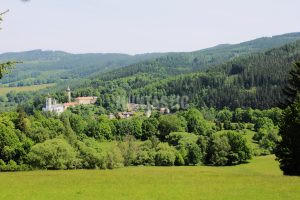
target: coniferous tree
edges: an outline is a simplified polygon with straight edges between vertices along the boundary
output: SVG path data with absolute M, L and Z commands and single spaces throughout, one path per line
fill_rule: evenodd
M 284 111 L 284 114 L 282 122 L 280 126 L 280 133 L 282 140 L 278 144 L 275 151 L 276 156 L 280 163 L 280 167 L 283 171 L 285 175 L 300 175 L 300 118 L 300 97 L 298 94 L 296 101 Z
M 285 100 L 286 101 L 282 104 L 285 106 L 291 105 L 294 101 L 297 95 L 297 94 L 300 90 L 300 62 L 298 62 L 294 64 L 294 68 L 291 70 L 289 80 L 288 78 L 288 83 L 284 89 L 283 91 L 286 97 Z
M 300 175 L 300 148 L 299 144 L 300 140 L 300 98 L 299 94 L 300 90 L 300 63 L 295 63 L 294 68 L 290 73 L 290 77 L 288 81 L 288 85 L 285 87 L 284 92 L 286 96 L 285 105 L 288 106 L 284 112 L 282 121 L 280 126 L 280 130 L 279 134 L 281 135 L 282 139 L 278 144 L 275 150 L 275 153 L 280 163 L 280 167 L 283 171 L 285 175 Z

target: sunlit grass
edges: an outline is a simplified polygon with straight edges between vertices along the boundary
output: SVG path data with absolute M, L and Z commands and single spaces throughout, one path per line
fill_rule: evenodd
M 41 85 L 26 86 L 22 87 L 0 87 L 0 96 L 5 95 L 10 92 L 12 91 L 19 92 L 23 92 L 36 91 L 47 88 L 47 87 L 51 87 L 55 85 L 56 84 L 45 84 Z
M 228 200 L 264 199 L 277 200 L 285 199 L 292 200 L 300 199 L 300 177 L 285 177 L 279 169 L 278 165 L 273 156 L 255 158 L 248 164 L 232 167 L 208 167 L 204 166 L 192 167 L 134 167 L 111 170 L 101 170 L 49 171 L 19 172 L 21 173 L 0 173 L 0 199 L 60 199 L 64 200 L 83 199 L 112 199 L 119 200 L 126 199 L 130 200 L 161 199 L 161 200 L 170 199 L 174 200 L 179 199 L 200 199 L 215 200 L 217 199 Z

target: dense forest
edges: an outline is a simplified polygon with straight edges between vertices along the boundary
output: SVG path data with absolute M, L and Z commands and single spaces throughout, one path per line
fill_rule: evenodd
M 289 73 L 294 63 L 300 59 L 300 47 L 299 32 L 270 38 L 263 38 L 236 45 L 222 45 L 212 48 L 190 53 L 148 54 L 135 57 L 124 55 L 70 55 L 63 52 L 48 52 L 38 51 L 16 54 L 3 54 L 4 61 L 21 59 L 23 63 L 3 79 L 3 83 L 13 84 L 42 84 L 27 81 L 31 79 L 38 80 L 45 71 L 45 77 L 51 77 L 49 73 L 57 73 L 56 79 L 49 82 L 56 82 L 57 86 L 36 92 L 12 92 L 0 97 L 1 112 L 0 117 L 0 171 L 13 171 L 38 169 L 110 169 L 125 166 L 174 166 L 205 165 L 222 166 L 235 165 L 247 162 L 253 156 L 273 154 L 276 150 L 276 146 L 282 139 L 281 129 L 283 117 L 288 114 L 278 107 L 285 100 L 283 90 L 288 81 Z M 80 96 L 94 96 L 99 97 L 95 105 L 84 105 L 70 108 L 60 115 L 41 111 L 45 104 L 45 97 L 50 96 L 60 102 L 67 102 L 68 98 L 65 90 L 69 84 L 72 89 L 72 98 Z M 136 111 L 132 117 L 124 119 L 122 117 L 108 118 L 111 113 L 115 114 L 125 110 L 128 102 L 153 107 L 151 116 L 146 116 L 143 109 Z M 159 108 L 169 107 L 171 113 L 160 113 Z M 184 108 L 179 99 L 186 99 Z M 35 78 L 31 73 L 35 71 L 39 73 Z
M 210 165 L 222 166 L 227 165 L 235 165 L 246 162 L 254 155 L 264 155 L 273 153 L 276 143 L 280 138 L 278 134 L 278 126 L 282 112 L 279 108 L 262 111 L 249 109 L 238 109 L 233 112 L 227 109 L 218 111 L 213 109 L 203 110 L 191 109 L 171 115 L 162 115 L 155 113 L 149 118 L 137 114 L 136 116 L 129 119 L 110 119 L 105 115 L 95 114 L 87 109 L 73 108 L 59 116 L 54 114 L 36 111 L 33 115 L 27 115 L 20 106 L 16 112 L 8 112 L 0 114 L 0 171 L 13 171 L 35 169 L 79 169 L 83 168 L 90 169 L 111 169 L 124 166 L 140 165 L 155 166 Z
M 153 54 L 146 56 L 149 60 L 104 73 L 99 70 L 100 75 L 93 75 L 87 79 L 81 77 L 58 83 L 55 87 L 38 92 L 11 92 L 4 96 L 0 97 L 1 110 L 8 110 L 15 108 L 17 104 L 25 104 L 28 110 L 32 113 L 34 109 L 41 110 L 44 104 L 45 96 L 49 93 L 60 102 L 66 102 L 65 90 L 69 84 L 73 91 L 73 97 L 82 96 L 96 96 L 100 97 L 97 105 L 110 112 L 121 111 L 125 106 L 118 106 L 117 98 L 124 98 L 131 102 L 155 104 L 154 100 L 163 98 L 172 99 L 178 97 L 187 97 L 189 105 L 197 108 L 212 107 L 219 109 L 226 107 L 233 109 L 240 107 L 245 108 L 249 107 L 263 109 L 268 109 L 279 105 L 283 99 L 282 88 L 285 85 L 288 73 L 295 61 L 300 60 L 300 42 L 296 41 L 273 49 L 266 48 L 275 46 L 298 39 L 299 34 L 295 33 L 269 38 L 263 38 L 236 45 L 223 45 L 201 51 L 189 53 L 175 53 L 152 60 L 148 58 Z M 40 60 L 56 60 L 56 52 L 53 57 L 48 53 L 41 52 Z M 19 59 L 36 60 L 39 56 L 34 54 L 30 56 L 19 54 Z M 71 75 L 77 70 L 81 73 L 91 70 L 73 67 L 67 75 Z M 178 105 L 171 105 L 170 109 L 174 111 L 179 110 Z M 142 102 L 138 99 L 150 99 L 150 102 Z M 214 60 L 211 64 L 203 60 Z M 18 74 L 13 71 L 11 76 Z M 61 62 L 67 62 L 63 58 Z M 61 77 L 65 73 L 59 73 Z M 22 67 L 18 68 L 15 70 L 21 70 Z M 14 57 L 5 56 L 12 59 Z M 77 66 L 82 66 L 79 62 Z
M 126 69 L 126 73 L 121 76 L 121 78 L 116 78 L 116 72 L 106 73 L 104 78 L 96 78 L 87 82 L 75 89 L 74 95 L 93 95 L 100 96 L 101 101 L 97 102 L 104 108 L 114 110 L 115 108 L 113 99 L 118 96 L 155 97 L 159 99 L 165 96 L 170 98 L 173 96 L 187 96 L 189 99 L 189 104 L 198 108 L 207 107 L 212 107 L 220 109 L 227 107 L 233 109 L 241 107 L 246 108 L 251 107 L 253 108 L 266 109 L 278 106 L 283 99 L 282 89 L 286 82 L 290 70 L 295 62 L 300 59 L 300 41 L 296 42 L 263 52 L 238 57 L 222 64 L 214 66 L 207 70 L 203 71 L 172 76 L 164 74 L 156 65 L 152 66 L 147 63 L 137 65 L 144 65 L 140 68 L 135 65 L 118 70 L 123 74 Z M 136 69 L 143 69 L 137 73 Z M 111 102 L 110 106 L 106 103 Z

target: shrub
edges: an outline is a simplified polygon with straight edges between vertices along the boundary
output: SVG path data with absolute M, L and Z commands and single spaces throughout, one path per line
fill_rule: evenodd
M 155 164 L 157 166 L 173 166 L 175 162 L 176 157 L 175 154 L 175 149 L 171 147 L 166 143 L 160 143 L 156 149 Z
M 209 163 L 213 165 L 223 166 L 224 165 L 236 165 L 244 162 L 251 158 L 251 151 L 247 144 L 247 142 L 245 138 L 239 133 L 234 131 L 227 131 L 229 132 L 223 134 L 215 135 L 213 137 L 212 143 L 209 152 Z
M 153 136 L 157 136 L 158 134 L 158 120 L 155 118 L 151 117 L 151 118 L 144 120 L 142 124 L 142 134 L 143 132 L 141 139 L 146 140 L 152 137 Z
M 162 141 L 165 141 L 166 136 L 170 133 L 173 132 L 184 132 L 186 129 L 186 122 L 184 118 L 183 117 L 179 117 L 176 115 L 164 115 L 159 118 L 159 123 L 158 127 L 159 131 L 159 136 Z
M 135 163 L 137 165 L 141 165 L 154 166 L 155 164 L 155 155 L 156 153 L 154 147 L 155 149 L 156 145 L 154 145 L 152 141 L 148 140 L 144 142 L 140 145 L 140 151 L 138 151 Z
M 230 150 L 230 146 L 228 140 L 229 139 L 225 136 L 218 136 L 213 139 L 210 149 L 210 156 L 209 163 L 213 165 L 220 166 L 222 166 L 227 165 L 228 161 L 228 155 Z
M 126 136 L 125 141 L 118 144 L 118 146 L 121 152 L 122 156 L 124 159 L 124 164 L 125 166 L 129 166 L 133 164 L 135 162 L 139 149 L 138 145 L 133 136 Z
M 90 146 L 87 146 L 85 143 L 81 142 L 77 142 L 78 153 L 81 160 L 81 166 L 77 166 L 87 169 L 92 169 L 105 168 L 105 157 L 103 154 L 103 152 L 98 152 L 100 151 Z
M 188 132 L 193 133 L 199 135 L 206 135 L 209 128 L 209 126 L 207 122 L 204 118 L 202 114 L 199 110 L 193 108 L 193 109 L 188 110 L 184 115 L 187 122 L 187 126 Z
M 33 146 L 29 154 L 28 155 L 29 163 L 33 166 L 31 167 L 42 169 L 69 169 L 74 168 L 74 162 L 76 158 L 76 154 L 74 150 L 65 140 L 61 139 L 51 139 L 53 140 L 48 140 L 42 143 L 37 144 Z
M 111 169 L 123 167 L 124 165 L 124 158 L 123 158 L 120 150 L 117 145 L 111 145 L 110 148 L 107 149 L 106 156 L 106 166 L 105 168 Z

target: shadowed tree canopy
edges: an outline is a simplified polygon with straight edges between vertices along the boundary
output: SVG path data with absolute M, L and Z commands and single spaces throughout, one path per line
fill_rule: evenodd
M 300 91 L 300 62 L 298 62 L 294 64 L 294 67 L 290 73 L 289 80 L 288 78 L 288 83 L 283 91 L 286 97 L 285 99 L 284 106 L 286 107 L 292 104 L 295 100 L 297 96 L 297 95 Z

